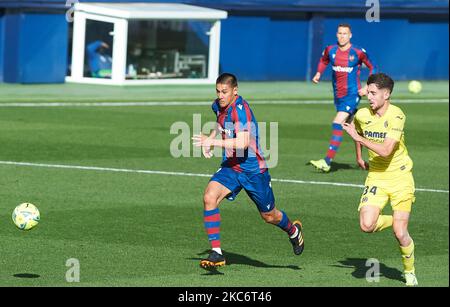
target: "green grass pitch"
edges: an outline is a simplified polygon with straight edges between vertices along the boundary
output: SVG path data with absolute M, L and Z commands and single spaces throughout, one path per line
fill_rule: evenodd
M 209 177 L 31 166 L 6 163 L 12 162 L 206 174 L 213 174 L 219 166 L 220 158 L 173 158 L 169 147 L 176 135 L 169 133 L 174 122 L 186 122 L 192 131 L 193 114 L 201 114 L 203 123 L 216 120 L 208 105 L 101 107 L 22 107 L 4 105 L 13 102 L 65 102 L 212 101 L 215 95 L 214 86 L 179 86 L 113 87 L 72 85 L 0 85 L 0 255 L 0 286 L 333 286 L 403 286 L 402 267 L 398 246 L 391 230 L 369 235 L 359 231 L 357 207 L 362 188 L 273 181 L 277 207 L 284 210 L 292 219 L 301 218 L 305 232 L 305 252 L 300 256 L 295 256 L 286 235 L 276 227 L 264 223 L 246 194 L 242 192 L 234 202 L 224 201 L 221 205 L 221 242 L 229 264 L 215 272 L 207 272 L 198 266 L 209 247 L 202 219 L 202 195 Z M 448 82 L 424 82 L 422 94 L 408 94 L 405 81 L 396 83 L 393 99 L 406 112 L 406 143 L 414 164 L 416 188 L 440 191 L 417 191 L 409 228 L 416 245 L 416 271 L 420 286 L 448 286 L 449 180 L 449 124 Z M 326 153 L 334 111 L 329 81 L 316 86 L 308 83 L 241 83 L 239 91 L 249 102 L 270 101 L 275 104 L 253 104 L 253 110 L 259 122 L 278 122 L 278 165 L 270 170 L 272 178 L 363 185 L 366 173 L 356 168 L 353 143 L 346 134 L 330 174 L 316 173 L 306 162 L 321 157 Z M 16 229 L 11 220 L 12 209 L 21 202 L 32 202 L 41 210 L 41 224 L 27 233 Z M 366 282 L 366 259 L 379 259 L 381 275 L 378 283 Z M 66 261 L 76 258 L 80 265 L 80 283 L 70 283 L 65 280 L 71 268 Z M 322 100 L 330 104 L 289 104 L 285 101 Z M 364 99 L 360 106 L 368 105 Z

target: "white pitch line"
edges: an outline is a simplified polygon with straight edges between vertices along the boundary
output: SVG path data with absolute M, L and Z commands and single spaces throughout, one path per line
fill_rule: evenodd
M 27 166 L 34 167 L 53 168 L 68 169 L 91 170 L 96 171 L 115 172 L 136 173 L 147 174 L 170 175 L 179 176 L 202 177 L 211 177 L 212 174 L 189 173 L 183 172 L 175 172 L 161 171 L 145 170 L 127 169 L 84 166 L 68 165 L 52 164 L 34 163 L 26 162 L 4 161 L 0 161 L 0 165 L 4 165 Z M 325 185 L 335 186 L 364 188 L 364 186 L 362 185 L 346 183 L 326 182 L 314 181 L 292 180 L 290 179 L 277 179 L 273 178 L 272 181 L 276 182 L 287 183 L 302 184 Z M 450 192 L 447 190 L 430 189 L 422 188 L 416 188 L 416 191 L 425 192 L 446 193 Z
M 52 168 L 75 169 L 85 170 L 104 171 L 115 172 L 138 173 L 150 174 L 171 175 L 184 176 L 205 177 L 209 177 L 212 175 L 191 173 L 179 172 L 156 171 L 146 170 L 127 169 L 111 168 L 100 167 L 84 166 L 68 165 L 48 164 L 34 163 L 24 162 L 4 161 L 0 161 L 0 164 L 7 165 L 28 166 L 37 167 Z
M 183 102 L 169 101 L 165 102 L 161 101 L 162 102 L 95 102 L 91 103 L 87 102 L 59 102 L 37 103 L 30 102 L 8 103 L 0 103 L 0 107 L 75 107 L 122 107 L 145 106 L 198 106 L 211 105 L 213 101 L 203 101 Z M 318 104 L 332 104 L 332 100 L 260 100 L 256 100 L 250 103 L 253 105 L 278 105 L 282 104 L 293 105 Z M 430 103 L 449 103 L 449 99 L 396 99 L 397 100 L 392 99 L 393 103 L 423 104 Z

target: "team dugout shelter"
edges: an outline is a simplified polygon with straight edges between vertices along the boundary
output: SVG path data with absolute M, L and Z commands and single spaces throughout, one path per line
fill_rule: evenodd
M 336 28 L 339 23 L 352 24 L 352 43 L 365 49 L 381 70 L 387 72 L 396 80 L 448 80 L 449 61 L 448 0 L 380 0 L 379 20 L 367 20 L 367 13 L 377 1 L 327 0 L 158 0 L 130 0 L 0 0 L 0 82 L 17 83 L 54 83 L 73 82 L 115 84 L 157 84 L 161 82 L 178 83 L 209 83 L 221 72 L 233 72 L 242 81 L 299 81 L 310 80 L 316 71 L 318 61 L 325 46 L 336 42 Z M 328 80 L 332 77 L 329 67 L 321 80 Z M 73 21 L 66 21 L 68 11 L 75 14 Z M 361 80 L 367 79 L 368 69 L 362 69 Z

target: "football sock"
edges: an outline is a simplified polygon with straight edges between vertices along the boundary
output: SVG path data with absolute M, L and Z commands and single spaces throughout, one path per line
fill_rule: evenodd
M 219 208 L 215 208 L 217 209 L 209 210 L 205 210 L 204 213 L 204 224 L 212 249 L 221 254 L 222 254 L 220 247 L 220 215 Z
M 400 246 L 401 256 L 402 254 L 402 260 L 404 268 L 404 272 L 407 273 L 414 273 L 415 270 L 414 265 L 414 259 L 415 261 L 414 252 L 414 243 L 412 239 L 411 242 L 408 247 L 407 245 L 406 247 Z
M 393 216 L 391 215 L 379 215 L 378 219 L 376 223 L 376 226 L 373 232 L 381 231 L 387 228 L 392 226 L 393 222 Z
M 332 132 L 332 136 L 330 140 L 330 143 L 329 148 L 326 155 L 325 160 L 328 165 L 330 165 L 332 160 L 333 160 L 340 146 L 343 139 L 343 130 L 342 125 L 337 123 L 333 123 L 332 126 L 333 131 Z
M 296 234 L 297 230 L 297 227 L 296 227 L 292 224 L 284 211 L 281 211 L 282 215 L 282 219 L 281 220 L 276 226 L 277 226 L 285 231 L 290 237 Z

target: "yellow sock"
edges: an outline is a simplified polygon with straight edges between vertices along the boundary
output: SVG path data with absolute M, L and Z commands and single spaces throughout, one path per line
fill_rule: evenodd
M 406 273 L 414 273 L 415 270 L 414 265 L 414 259 L 415 261 L 414 252 L 414 243 L 411 239 L 411 243 L 406 247 L 400 246 L 400 250 L 402 255 L 402 260 L 404 267 L 405 274 Z
M 380 215 L 376 223 L 376 228 L 375 226 L 374 232 L 381 231 L 393 225 L 393 216 L 391 215 Z

